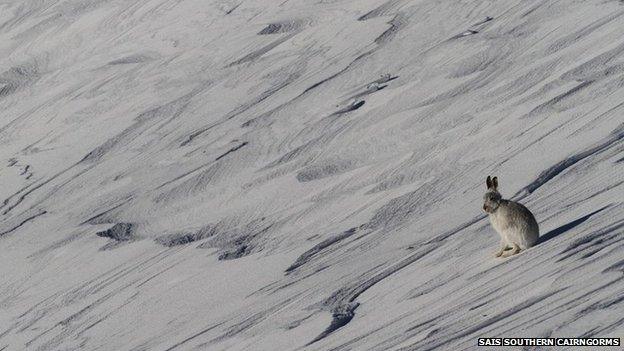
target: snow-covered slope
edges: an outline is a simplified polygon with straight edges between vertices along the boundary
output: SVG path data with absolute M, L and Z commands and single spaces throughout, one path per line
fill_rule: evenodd
M 553 1 L 263 0 L 211 1 L 189 0 L 12 0 L 0 2 L 0 281 L 0 350 L 459 350 L 476 348 L 476 337 L 525 336 L 622 336 L 624 327 L 624 7 L 620 1 Z M 509 259 L 494 259 L 498 238 L 481 211 L 486 175 L 498 175 L 503 195 L 521 201 L 536 214 L 542 234 L 541 244 Z

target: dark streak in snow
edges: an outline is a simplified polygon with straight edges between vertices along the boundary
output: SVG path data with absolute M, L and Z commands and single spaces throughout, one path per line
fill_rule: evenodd
M 612 133 L 612 135 L 604 142 L 596 146 L 568 157 L 551 167 L 540 173 L 536 180 L 535 180 L 514 195 L 515 198 L 521 199 L 532 193 L 540 187 L 567 169 L 588 157 L 596 155 L 606 150 L 615 144 L 621 141 L 624 136 L 624 125 L 622 125 Z
M 376 38 L 375 38 L 374 42 L 379 45 L 384 44 L 392 40 L 399 30 L 403 28 L 407 22 L 407 18 L 399 13 L 391 20 L 387 23 L 391 26 Z
M 347 113 L 358 109 L 364 105 L 365 103 L 364 99 L 359 101 L 353 102 L 353 103 L 349 105 L 344 108 L 333 113 L 333 115 L 338 115 Z
M 586 215 L 573 221 L 552 230 L 540 236 L 538 240 L 538 244 L 543 243 L 560 235 L 565 232 L 570 230 L 588 220 L 590 217 L 607 208 L 608 206 L 604 207 Z
M 382 16 L 388 15 L 393 8 L 403 0 L 389 0 L 374 9 L 359 17 L 357 21 L 364 21 Z
M 241 1 L 240 3 L 239 3 L 230 9 L 225 12 L 225 15 L 229 15 L 235 11 L 242 3 Z
M 493 20 L 493 17 L 487 16 L 485 16 L 487 17 L 483 20 L 472 25 L 475 26 L 479 26 Z
M 283 82 L 270 88 L 259 95 L 253 101 L 241 105 L 229 113 L 219 121 L 203 127 L 189 135 L 180 145 L 182 147 L 192 142 L 194 139 L 215 127 L 238 116 L 256 106 L 284 88 L 297 79 L 300 76 L 297 74 L 291 75 Z
M 341 306 L 332 312 L 332 321 L 328 327 L 320 334 L 316 338 L 309 342 L 306 346 L 310 345 L 324 338 L 332 333 L 348 324 L 351 321 L 355 314 L 355 309 L 361 304 L 354 302 Z
M 0 237 L 14 231 L 25 224 L 34 219 L 47 213 L 47 211 L 42 211 L 40 212 L 27 218 L 23 220 L 22 220 L 19 224 L 9 229 L 2 232 L 0 232 Z
M 352 228 L 339 234 L 324 240 L 299 256 L 295 262 L 285 270 L 286 274 L 289 274 L 296 269 L 301 266 L 305 264 L 312 258 L 320 252 L 325 249 L 332 245 L 341 241 L 353 235 L 357 230 L 356 228 Z
M 218 323 L 218 324 L 208 327 L 196 333 L 181 341 L 166 349 L 165 351 L 170 351 L 184 344 L 193 339 L 198 337 L 219 326 L 223 324 L 224 323 Z
M 556 96 L 544 103 L 538 106 L 528 113 L 528 116 L 533 116 L 546 110 L 550 108 L 560 102 L 576 94 L 593 83 L 593 81 L 584 81 L 565 92 Z
M 227 67 L 231 67 L 245 63 L 253 61 L 267 53 L 276 47 L 289 40 L 298 33 L 295 33 L 290 34 L 276 40 L 253 52 L 248 54 L 243 57 L 228 64 Z
M 450 38 L 449 40 L 459 39 L 460 38 L 472 35 L 478 34 L 479 32 L 475 30 L 470 29 L 465 31 Z
M 117 241 L 128 241 L 134 238 L 133 234 L 135 230 L 135 225 L 131 223 L 117 223 L 112 227 L 104 231 L 97 232 L 96 234 L 97 236 L 110 238 Z
M 354 301 L 362 294 L 376 284 L 413 263 L 426 256 L 440 246 L 440 244 L 423 245 L 424 248 L 393 265 L 382 270 L 368 279 L 362 282 L 357 282 L 351 286 L 344 287 L 335 292 L 322 303 L 322 305 L 331 307 L 333 318 L 332 322 L 328 328 L 310 343 L 316 342 L 332 333 L 339 328 L 344 326 L 353 318 L 355 309 L 360 305 Z
M 223 158 L 229 154 L 234 152 L 238 150 L 247 145 L 248 145 L 248 142 L 244 142 L 239 145 L 232 148 L 223 154 L 219 156 L 214 160 L 217 161 Z
M 128 198 L 128 199 L 108 209 L 97 214 L 82 222 L 81 225 L 89 224 L 93 225 L 100 224 L 111 223 L 110 218 L 106 218 L 105 216 L 110 214 L 113 210 L 117 209 L 129 202 L 132 198 Z
M 544 303 L 544 301 L 551 297 L 566 289 L 559 289 L 561 290 L 554 291 L 528 299 L 494 316 L 487 319 L 482 322 L 449 335 L 443 335 L 439 338 L 430 341 L 430 334 L 423 340 L 408 347 L 399 349 L 402 351 L 413 350 L 434 350 L 439 349 L 443 346 L 468 335 L 470 335 L 487 327 L 499 321 L 507 318 L 519 312 L 527 309 L 537 304 Z
M 132 56 L 128 56 L 109 62 L 108 65 L 120 65 L 131 64 L 140 63 L 152 59 L 148 56 L 144 55 L 130 55 Z
M 617 242 L 624 240 L 620 231 L 624 226 L 624 220 L 620 220 L 612 225 L 587 235 L 576 240 L 561 252 L 561 254 L 566 254 L 556 261 L 560 262 L 580 253 L 581 258 L 587 258 L 606 247 L 614 244 Z

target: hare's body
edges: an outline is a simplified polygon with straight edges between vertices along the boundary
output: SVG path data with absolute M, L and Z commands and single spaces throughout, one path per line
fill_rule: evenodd
M 539 236 L 539 226 L 534 216 L 526 207 L 519 203 L 503 199 L 497 189 L 498 183 L 496 176 L 492 180 L 488 175 L 487 182 L 488 189 L 484 196 L 484 202 L 483 209 L 488 215 L 491 223 L 494 228 L 499 234 L 501 238 L 499 250 L 495 253 L 497 257 L 502 256 L 507 247 L 513 248 L 510 254 L 511 256 L 536 244 Z
M 514 243 L 519 249 L 524 250 L 532 246 L 537 242 L 539 235 L 539 228 L 534 216 L 526 207 L 521 204 L 507 200 L 501 200 L 499 206 L 493 213 L 489 213 L 489 218 L 493 228 L 497 231 L 501 238 L 501 248 L 510 247 L 514 248 Z

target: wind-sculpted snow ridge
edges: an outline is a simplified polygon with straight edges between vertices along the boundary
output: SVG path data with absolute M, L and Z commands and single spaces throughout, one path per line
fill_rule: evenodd
M 394 0 L 340 1 L 113 1 L 26 0 L 2 2 L 0 15 L 0 350 L 475 350 L 477 337 L 621 337 L 624 330 L 624 58 L 624 7 L 619 1 L 423 1 Z M 499 239 L 481 209 L 486 176 L 498 175 L 502 195 L 524 203 L 537 217 L 542 235 L 537 245 L 508 259 L 493 258 Z

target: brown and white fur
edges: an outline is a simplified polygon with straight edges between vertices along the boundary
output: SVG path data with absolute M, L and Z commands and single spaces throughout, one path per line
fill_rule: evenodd
M 490 222 L 501 238 L 499 250 L 495 254 L 496 257 L 507 257 L 518 253 L 532 246 L 537 242 L 539 235 L 539 229 L 538 224 L 534 216 L 526 207 L 519 203 L 510 200 L 502 199 L 501 195 L 498 191 L 498 182 L 497 177 L 491 178 L 488 176 L 486 181 L 487 191 L 484 196 L 484 202 L 483 209 L 488 214 Z M 511 253 L 504 254 L 506 248 L 511 247 Z

